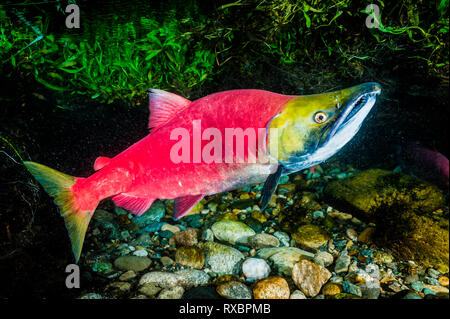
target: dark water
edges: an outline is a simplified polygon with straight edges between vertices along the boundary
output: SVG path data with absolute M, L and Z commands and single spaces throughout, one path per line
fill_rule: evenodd
M 355 138 L 328 162 L 348 163 L 359 169 L 374 167 L 393 169 L 399 164 L 394 154 L 398 146 L 407 141 L 419 141 L 428 147 L 449 156 L 448 136 L 449 100 L 448 84 L 401 66 L 394 71 L 388 62 L 372 70 L 370 78 L 352 79 L 329 79 L 325 84 L 321 76 L 321 68 L 332 67 L 326 64 L 313 70 L 297 65 L 286 66 L 281 69 L 268 63 L 263 63 L 252 66 L 252 78 L 242 72 L 238 64 L 231 64 L 215 81 L 209 82 L 193 93 L 192 99 L 211 93 L 228 89 L 255 88 L 288 94 L 310 94 L 370 81 L 379 82 L 383 87 L 383 94 Z M 31 80 L 21 79 L 16 73 L 14 82 L 0 74 L 0 93 L 2 100 L 0 111 L 1 133 L 11 141 L 23 157 L 44 164 L 73 176 L 89 176 L 93 171 L 94 159 L 99 156 L 114 156 L 147 134 L 148 111 L 146 106 L 134 107 L 119 103 L 108 105 L 67 96 L 68 103 L 88 105 L 76 111 L 66 110 L 55 107 L 56 100 L 52 93 L 39 86 Z M 0 156 L 0 274 L 2 278 L 0 297 L 27 296 L 37 298 L 68 298 L 78 296 L 79 292 L 66 289 L 64 267 L 73 261 L 69 242 L 64 224 L 51 200 L 28 174 L 21 165 L 14 163 L 5 153 L 12 155 L 12 149 L 2 145 Z M 88 1 L 78 1 L 80 7 L 90 7 L 84 11 L 83 20 L 88 21 L 86 29 L 71 33 L 75 37 L 83 37 L 98 25 L 103 25 L 106 33 L 109 24 L 120 23 L 121 19 L 128 21 L 138 20 L 141 14 L 164 9 L 164 4 L 154 1 L 140 1 L 131 6 L 125 2 L 108 1 L 96 6 L 88 5 Z M 65 17 L 50 9 L 48 13 L 56 22 L 49 27 L 49 31 L 60 32 Z M 103 280 L 91 278 L 92 292 Z M 43 10 L 43 6 L 34 8 L 36 13 Z M 209 4 L 204 4 L 201 10 L 208 10 Z

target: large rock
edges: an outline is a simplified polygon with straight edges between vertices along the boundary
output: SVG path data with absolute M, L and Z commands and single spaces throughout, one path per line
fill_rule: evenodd
M 324 190 L 325 197 L 337 207 L 348 208 L 362 217 L 376 224 L 375 230 L 372 227 L 372 239 L 378 246 L 391 249 L 400 258 L 406 260 L 413 260 L 427 267 L 436 267 L 443 272 L 448 271 L 449 255 L 449 246 L 448 217 L 439 216 L 439 209 L 445 205 L 445 199 L 441 191 L 436 187 L 417 178 L 411 176 L 378 169 L 371 169 L 354 175 L 346 179 L 329 183 Z
M 292 278 L 297 287 L 308 297 L 314 297 L 319 294 L 320 290 L 325 283 L 329 280 L 332 275 L 326 268 L 307 260 L 301 260 L 294 265 L 292 272 Z
M 211 229 L 218 240 L 227 242 L 233 245 L 237 243 L 247 243 L 248 237 L 255 235 L 255 231 L 244 223 L 237 221 L 227 220 L 223 220 L 212 224 Z
M 369 219 L 380 206 L 391 206 L 400 203 L 409 209 L 424 212 L 431 212 L 443 206 L 446 201 L 442 193 L 437 187 L 419 179 L 411 176 L 380 169 L 370 169 L 353 175 L 345 179 L 335 181 L 328 183 L 324 189 L 324 196 L 329 203 L 334 204 L 337 208 L 349 209 Z
M 203 251 L 205 255 L 205 265 L 209 266 L 211 270 L 218 273 L 227 274 L 239 273 L 239 265 L 240 261 L 244 259 L 243 254 L 238 250 L 232 247 L 217 243 L 213 242 L 205 242 L 198 245 Z
M 449 235 L 448 220 L 444 218 L 433 218 L 430 216 L 422 216 L 410 211 L 406 211 L 392 207 L 387 210 L 379 210 L 376 214 L 375 220 L 377 225 L 374 236 L 375 243 L 382 247 L 389 248 L 395 255 L 404 260 L 413 260 L 421 264 L 426 267 L 431 267 L 436 269 L 443 273 L 449 272 Z

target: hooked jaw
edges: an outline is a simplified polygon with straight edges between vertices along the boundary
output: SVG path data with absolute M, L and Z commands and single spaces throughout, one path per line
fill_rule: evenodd
M 373 82 L 369 82 L 336 92 L 336 99 L 337 101 L 336 108 L 340 114 L 335 120 L 324 127 L 324 131 L 318 141 L 314 150 L 310 153 L 292 158 L 289 163 L 282 164 L 291 171 L 297 171 L 320 163 L 328 159 L 341 149 L 347 143 L 348 143 L 359 130 L 364 120 L 376 102 L 376 98 L 381 92 L 381 86 L 377 83 Z

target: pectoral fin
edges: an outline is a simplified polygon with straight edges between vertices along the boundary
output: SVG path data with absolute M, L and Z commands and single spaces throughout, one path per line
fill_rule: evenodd
M 267 207 L 276 189 L 284 168 L 283 166 L 279 165 L 277 171 L 269 176 L 266 181 L 262 190 L 261 201 L 261 212 L 263 212 Z

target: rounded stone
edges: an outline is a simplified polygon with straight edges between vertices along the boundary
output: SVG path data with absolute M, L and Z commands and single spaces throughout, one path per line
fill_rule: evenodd
M 292 238 L 302 247 L 307 248 L 314 250 L 318 249 L 318 248 L 327 243 L 330 238 L 329 234 L 324 230 L 318 226 L 312 224 L 308 224 L 299 227 L 296 232 L 292 234 Z
M 248 237 L 248 244 L 253 248 L 258 249 L 270 247 L 279 247 L 280 243 L 278 239 L 274 236 L 269 234 L 262 233 L 252 236 Z
M 248 258 L 243 262 L 242 267 L 242 271 L 244 275 L 247 279 L 249 281 L 254 281 L 266 278 L 269 274 L 271 270 L 270 267 L 264 259 L 256 258 Z
M 287 282 L 284 278 L 280 277 L 270 277 L 256 283 L 253 289 L 253 294 L 255 299 L 289 299 L 290 293 L 289 287 Z
M 196 247 L 178 247 L 175 253 L 175 259 L 176 263 L 193 268 L 199 269 L 203 269 L 202 268 L 204 264 L 205 258 L 203 251 L 200 248 Z
M 117 258 L 114 262 L 114 266 L 119 269 L 129 271 L 127 270 L 132 270 L 136 272 L 142 271 L 146 269 L 151 265 L 151 261 L 150 259 L 146 257 L 132 256 L 122 256 Z
M 244 223 L 237 221 L 227 220 L 223 220 L 212 224 L 211 229 L 218 240 L 227 242 L 231 244 L 242 243 L 246 243 L 248 238 L 249 237 L 255 235 L 255 231 Z
M 243 254 L 238 250 L 232 247 L 217 243 L 213 242 L 205 242 L 198 245 L 203 251 L 205 255 L 205 265 L 209 266 L 213 272 L 225 274 L 232 274 L 239 271 L 238 263 L 245 258 Z
M 236 281 L 230 281 L 219 285 L 216 290 L 219 295 L 228 299 L 250 299 L 252 298 L 252 294 L 249 288 L 244 284 L 240 282 Z
M 341 286 L 335 283 L 330 282 L 326 284 L 325 284 L 322 289 L 322 293 L 324 296 L 328 296 L 330 297 L 338 294 L 342 292 Z
M 320 290 L 325 283 L 329 280 L 332 275 L 330 271 L 325 268 L 308 260 L 304 259 L 295 264 L 292 270 L 292 278 L 297 287 L 308 297 L 314 297 L 319 294 Z

